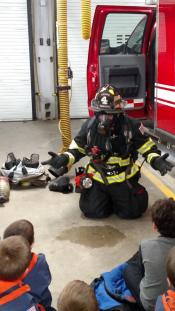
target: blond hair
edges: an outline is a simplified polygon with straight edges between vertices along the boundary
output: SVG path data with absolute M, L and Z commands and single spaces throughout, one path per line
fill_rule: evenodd
M 99 311 L 98 304 L 94 293 L 92 288 L 87 284 L 83 281 L 77 280 L 75 280 L 69 283 L 68 283 L 59 296 L 57 306 L 59 311 Z

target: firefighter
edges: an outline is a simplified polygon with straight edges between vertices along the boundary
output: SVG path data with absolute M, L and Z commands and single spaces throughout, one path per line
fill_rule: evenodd
M 77 170 L 76 185 L 81 191 L 79 205 L 81 210 L 86 217 L 93 218 L 101 218 L 109 216 L 113 212 L 122 218 L 126 218 L 130 219 L 140 217 L 146 210 L 148 206 L 148 194 L 145 188 L 138 183 L 140 176 L 140 167 L 135 163 L 139 154 L 156 170 L 160 171 L 162 176 L 172 169 L 172 164 L 167 161 L 168 154 L 161 155 L 161 153 L 154 142 L 144 131 L 144 127 L 140 121 L 127 117 L 124 112 L 124 103 L 119 92 L 116 88 L 110 85 L 105 85 L 99 89 L 91 104 L 91 108 L 94 112 L 94 117 L 85 121 L 80 130 L 71 143 L 67 151 L 59 155 L 49 151 L 51 158 L 43 163 L 51 166 L 53 170 L 64 169 L 71 166 L 85 156 L 89 156 L 90 160 L 85 169 L 81 168 Z

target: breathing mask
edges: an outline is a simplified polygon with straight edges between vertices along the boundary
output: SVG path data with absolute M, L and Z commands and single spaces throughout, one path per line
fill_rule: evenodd
M 97 129 L 98 133 L 105 136 L 109 134 L 112 129 L 114 125 L 114 115 L 110 114 L 108 114 L 101 112 L 103 113 L 99 113 L 97 116 L 98 121 L 99 121 Z

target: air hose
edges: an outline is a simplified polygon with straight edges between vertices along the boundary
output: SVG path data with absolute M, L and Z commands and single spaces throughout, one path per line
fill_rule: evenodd
M 70 118 L 69 95 L 68 74 L 68 60 L 67 37 L 67 0 L 57 0 L 57 12 L 58 34 L 57 54 L 58 66 L 58 85 L 59 107 L 59 122 L 58 126 L 60 130 L 63 143 L 63 147 L 61 151 L 62 152 L 66 151 L 71 143 L 71 131 Z
M 88 39 L 90 38 L 91 32 L 91 0 L 81 0 L 81 8 L 82 22 L 81 20 L 82 35 L 83 39 L 87 40 Z

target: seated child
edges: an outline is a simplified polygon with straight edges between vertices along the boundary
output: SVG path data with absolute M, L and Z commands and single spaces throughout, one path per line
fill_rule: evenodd
M 89 285 L 82 281 L 78 280 L 75 280 L 68 283 L 59 296 L 57 304 L 57 307 L 59 311 L 99 311 L 99 310 L 96 298 L 92 289 Z
M 159 235 L 151 239 L 142 241 L 140 247 L 139 251 L 136 256 L 128 261 L 128 265 L 124 272 L 124 278 L 127 286 L 140 305 L 142 305 L 146 311 L 153 311 L 155 307 L 156 300 L 159 295 L 166 291 L 168 287 L 166 277 L 166 271 L 165 264 L 168 253 L 173 246 L 175 246 L 175 200 L 171 199 L 164 199 L 156 201 L 153 205 L 151 209 L 152 218 L 153 224 L 153 228 L 157 231 Z
M 173 247 L 170 251 L 168 255 L 166 267 L 167 275 L 167 281 L 170 289 L 164 294 L 163 295 L 158 297 L 155 309 L 155 311 L 167 311 L 165 310 L 174 311 L 175 309 L 175 247 Z
M 23 282 L 29 285 L 31 289 L 31 293 L 35 298 L 37 302 L 45 307 L 46 311 L 54 311 L 55 309 L 51 307 L 52 299 L 51 294 L 48 287 L 51 282 L 51 273 L 44 254 L 36 254 L 31 251 L 31 260 L 29 264 L 23 277 Z M 14 222 L 9 225 L 5 230 L 3 236 L 4 239 L 11 236 L 16 235 L 20 235 L 27 239 L 30 245 L 30 250 L 34 242 L 34 229 L 32 223 L 25 219 L 21 219 Z
M 13 236 L 1 241 L 0 242 L 0 311 L 25 311 L 30 310 L 34 311 L 45 310 L 44 308 L 37 306 L 36 302 L 34 298 L 30 293 L 30 286 L 23 283 L 21 277 L 30 263 L 31 257 L 30 246 L 26 239 L 21 236 Z

